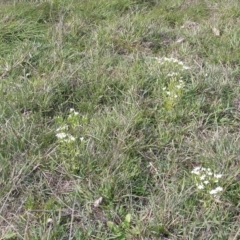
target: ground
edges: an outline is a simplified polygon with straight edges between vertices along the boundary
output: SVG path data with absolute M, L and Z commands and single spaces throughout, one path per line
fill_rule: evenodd
M 85 0 L 7 1 L 0 2 L 0 202 L 0 239 L 7 239 L 166 239 L 229 239 L 236 240 L 240 238 L 239 192 L 240 168 L 239 164 L 240 144 L 240 71 L 239 67 L 240 61 L 240 4 L 238 0 L 223 1 L 197 0 L 150 0 L 105 0 L 93 1 Z

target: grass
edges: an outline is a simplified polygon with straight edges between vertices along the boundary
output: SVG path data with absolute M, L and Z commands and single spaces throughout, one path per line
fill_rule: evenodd
M 240 32 L 238 26 L 240 19 L 240 5 L 237 0 L 221 1 L 154 0 L 150 1 L 137 0 L 87 1 L 46 0 L 42 1 L 1 1 L 0 6 L 0 160 L 0 239 L 198 239 L 240 239 L 239 209 L 240 191 L 239 178 L 240 174 L 239 159 L 240 80 L 239 59 Z M 215 187 L 219 186 L 224 189 L 216 196 L 211 196 L 207 187 L 202 191 L 196 186 L 192 170 L 199 166 L 210 169 L 213 173 L 222 175 Z M 74 140 L 61 139 L 56 136 L 59 131 Z

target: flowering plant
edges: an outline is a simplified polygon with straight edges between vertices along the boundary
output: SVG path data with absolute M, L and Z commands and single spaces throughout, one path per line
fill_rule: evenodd
M 219 198 L 220 197 L 220 193 L 224 190 L 223 189 L 220 185 L 219 187 L 219 181 L 222 177 L 222 174 L 216 173 L 213 172 L 210 168 L 206 168 L 198 166 L 199 167 L 195 167 L 191 172 L 193 176 L 197 189 L 206 196 L 215 198 Z
M 161 69 L 161 71 L 166 78 L 167 80 L 165 86 L 163 87 L 163 91 L 164 105 L 165 109 L 170 110 L 175 106 L 183 94 L 185 85 L 183 81 L 182 73 L 187 70 L 190 69 L 189 67 L 184 65 L 183 62 L 171 57 L 172 58 L 163 57 L 165 58 L 155 58 L 159 64 Z
M 83 137 L 78 138 L 80 141 L 77 141 L 78 139 L 76 136 L 76 130 L 83 124 L 87 122 L 87 118 L 84 116 L 80 117 L 80 113 L 71 108 L 69 111 L 69 114 L 65 120 L 62 116 L 58 116 L 55 120 L 58 127 L 56 130 L 56 133 L 57 141 L 59 145 L 58 149 L 58 153 L 63 161 L 64 166 L 69 170 L 75 171 L 78 168 L 76 158 L 80 153 L 80 149 L 83 147 L 84 143 L 85 142 Z M 67 159 L 68 160 L 63 160 L 63 159 Z

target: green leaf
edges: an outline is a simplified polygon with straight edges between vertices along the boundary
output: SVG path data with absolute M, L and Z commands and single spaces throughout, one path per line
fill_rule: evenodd
M 5 234 L 4 239 L 9 240 L 14 238 L 14 240 L 17 234 L 13 232 L 11 230 L 9 231 Z
M 108 220 L 107 225 L 115 234 L 119 234 L 119 227 L 117 225 L 110 221 L 109 222 Z
M 125 218 L 125 222 L 127 223 L 130 223 L 131 219 L 131 214 L 127 214 Z
M 113 222 L 109 221 L 108 220 L 107 225 L 111 230 L 113 228 L 115 224 Z

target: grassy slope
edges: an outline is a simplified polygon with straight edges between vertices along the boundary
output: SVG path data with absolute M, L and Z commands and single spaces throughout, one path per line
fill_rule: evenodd
M 237 0 L 225 1 L 186 1 L 172 0 L 156 1 L 107 0 L 91 1 L 66 0 L 52 1 L 30 1 L 1 1 L 0 6 L 0 150 L 0 234 L 3 239 L 238 239 L 240 229 L 239 214 L 239 148 L 240 144 L 239 119 L 240 41 L 240 6 Z M 184 90 L 179 101 L 172 107 L 166 109 L 166 98 L 162 90 L 168 84 L 165 74 L 154 57 L 175 57 L 191 68 L 183 74 Z M 198 165 L 208 167 L 225 175 L 220 184 L 224 189 L 219 200 L 209 199 L 207 195 L 198 192 L 192 180 L 191 170 Z M 78 141 L 69 147 L 61 145 L 56 138 L 56 116 L 62 116 L 65 120 L 71 107 L 80 113 L 79 126 L 71 132 L 76 137 L 85 137 L 83 142 Z M 120 227 L 127 214 L 131 215 L 130 226 Z M 104 198 L 100 206 L 94 207 L 94 201 L 100 197 Z M 109 227 L 109 220 L 119 226 L 115 231 Z M 213 28 L 219 29 L 220 35 L 214 33 Z M 54 224 L 47 223 L 50 218 Z M 168 66 L 167 71 L 173 71 Z

